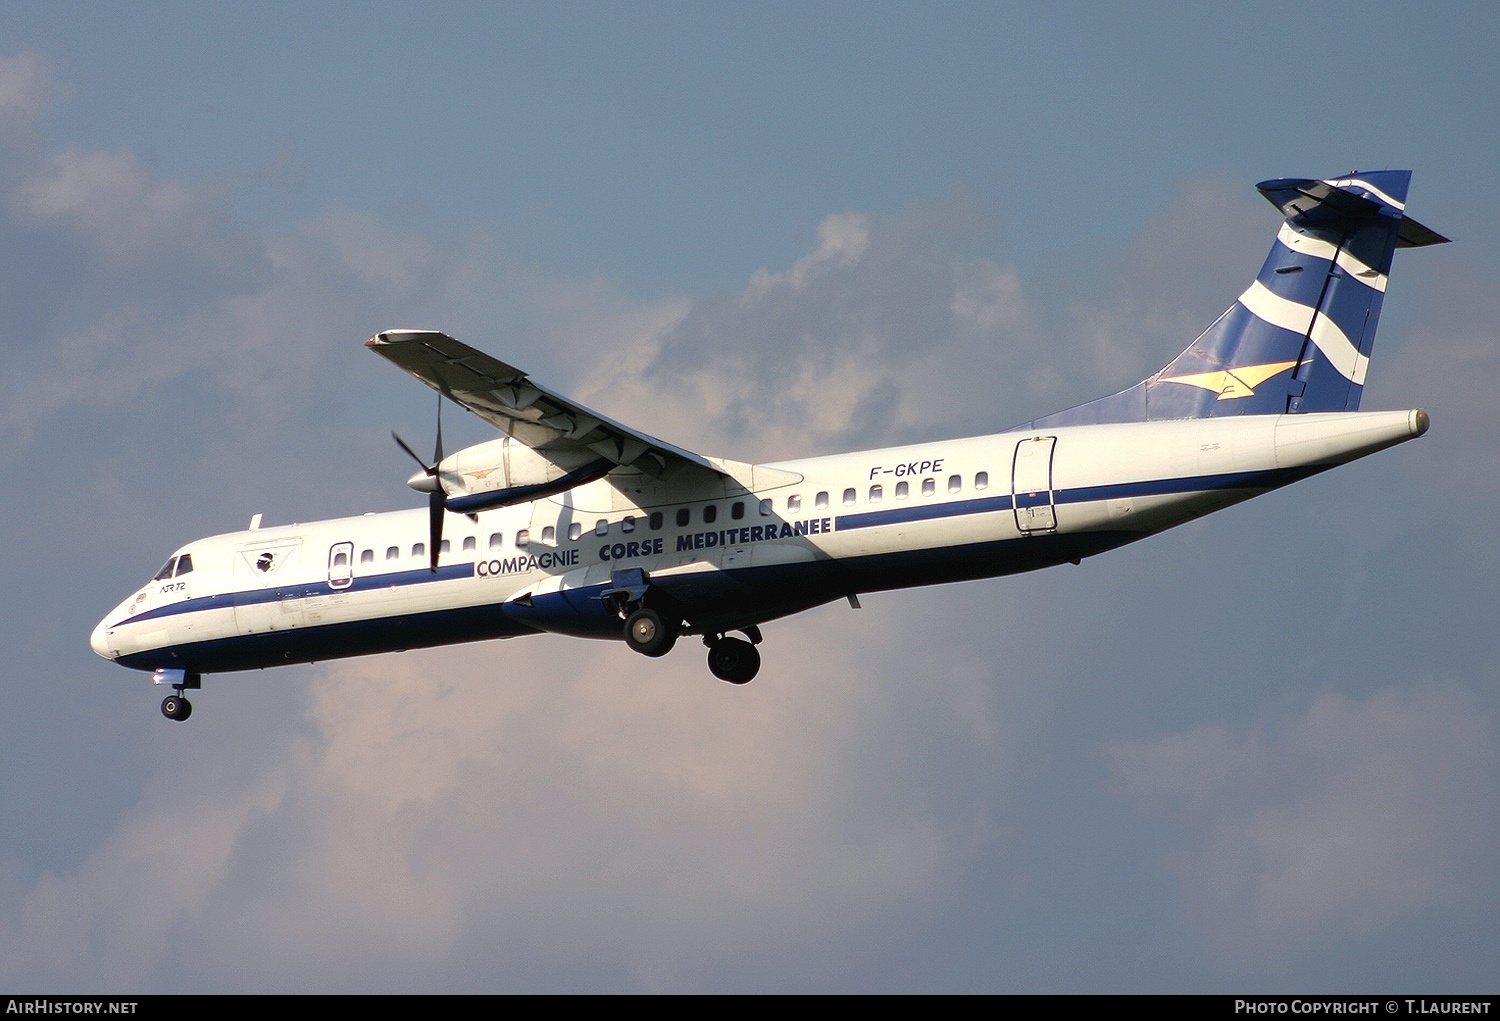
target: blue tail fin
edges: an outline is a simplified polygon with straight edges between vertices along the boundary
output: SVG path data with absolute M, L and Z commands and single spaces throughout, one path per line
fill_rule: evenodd
M 1280 179 L 1262 182 L 1257 187 L 1286 217 L 1257 279 L 1222 316 L 1166 367 L 1126 391 L 1037 420 L 1033 425 L 1050 426 L 1297 412 L 1354 411 L 1359 405 L 1394 249 L 1438 244 L 1448 240 L 1404 215 L 1410 171 L 1384 171 L 1328 180 Z

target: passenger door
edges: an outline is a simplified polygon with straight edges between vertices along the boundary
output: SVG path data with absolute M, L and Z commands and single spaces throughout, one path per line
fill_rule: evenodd
M 354 546 L 349 541 L 333 545 L 330 549 L 328 563 L 328 584 L 331 589 L 338 590 L 348 588 L 353 582 L 353 560 Z
M 1016 447 L 1013 465 L 1013 503 L 1017 526 L 1022 533 L 1055 530 L 1056 521 L 1052 481 L 1052 468 L 1056 437 L 1047 436 L 1021 440 Z

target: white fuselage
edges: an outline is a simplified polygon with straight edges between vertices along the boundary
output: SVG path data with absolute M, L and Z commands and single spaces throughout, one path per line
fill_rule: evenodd
M 1115 547 L 1418 435 L 1427 427 L 1424 413 L 1403 411 L 1234 417 L 1057 428 L 1042 433 L 1018 432 L 759 465 L 716 461 L 728 477 L 710 490 L 625 471 L 533 503 L 446 518 L 438 570 L 430 570 L 427 511 L 417 509 L 242 531 L 190 542 L 173 557 L 179 571 L 145 585 L 103 618 L 90 640 L 99 654 L 139 669 L 218 672 L 540 632 L 619 639 L 622 622 L 600 594 L 637 572 L 682 607 L 691 630 L 717 635 L 856 593 L 1013 573 L 1070 561 Z

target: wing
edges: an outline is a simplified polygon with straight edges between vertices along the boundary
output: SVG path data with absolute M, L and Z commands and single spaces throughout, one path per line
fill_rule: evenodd
M 655 477 L 674 476 L 683 471 L 725 474 L 721 469 L 699 455 L 677 447 L 613 421 L 533 382 L 524 372 L 438 331 L 390 330 L 366 340 L 367 347 L 525 445 L 540 451 L 590 451 L 621 467 L 631 467 Z

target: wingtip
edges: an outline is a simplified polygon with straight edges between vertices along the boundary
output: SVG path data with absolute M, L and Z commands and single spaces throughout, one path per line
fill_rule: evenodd
M 387 345 L 414 337 L 438 335 L 445 336 L 439 331 L 410 328 L 396 328 L 382 331 L 369 338 L 364 345 L 368 347 L 375 347 Z

